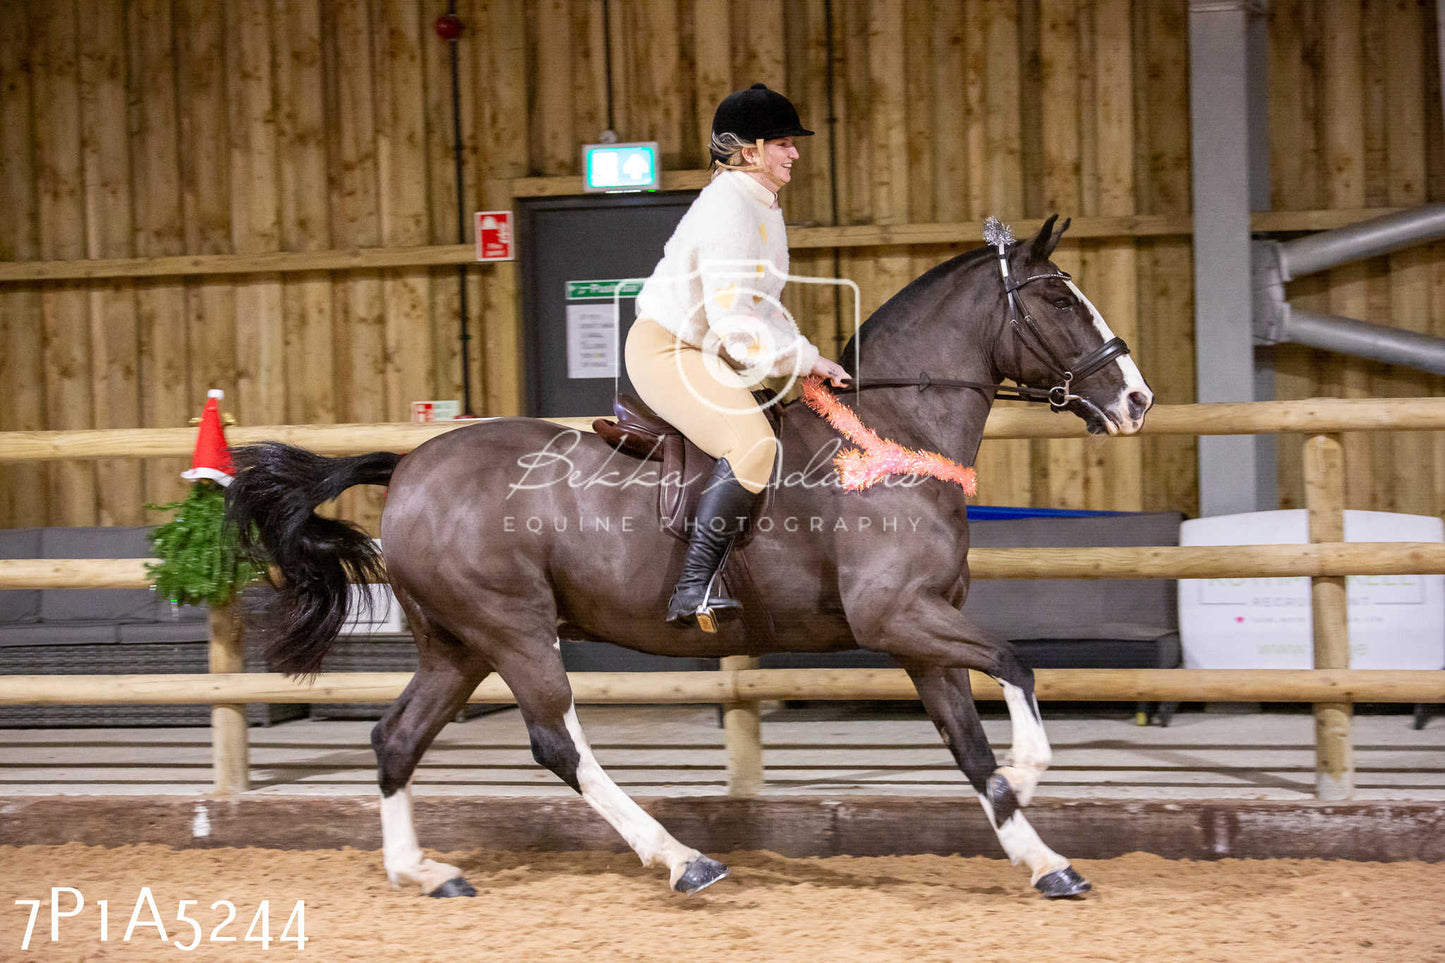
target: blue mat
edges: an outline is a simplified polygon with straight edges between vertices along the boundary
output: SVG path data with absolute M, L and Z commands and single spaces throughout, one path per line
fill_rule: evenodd
M 969 505 L 968 510 L 969 519 L 974 521 L 993 520 L 1004 520 L 1039 517 L 1072 518 L 1078 517 L 1115 516 L 1130 513 L 1115 511 L 1077 510 L 1000 506 L 987 506 Z

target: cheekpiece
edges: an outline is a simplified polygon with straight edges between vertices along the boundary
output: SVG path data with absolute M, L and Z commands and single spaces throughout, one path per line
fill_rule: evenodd
M 1004 224 L 995 217 L 989 216 L 984 223 L 983 234 L 984 240 L 988 245 L 1002 250 L 1016 241 L 1010 227 Z

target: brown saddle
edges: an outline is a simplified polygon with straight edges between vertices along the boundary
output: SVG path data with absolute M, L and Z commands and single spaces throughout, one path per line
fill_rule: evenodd
M 690 539 L 689 528 L 701 495 L 711 474 L 715 460 L 693 444 L 634 395 L 618 392 L 613 403 L 615 422 L 601 417 L 593 422 L 593 431 L 619 452 L 633 457 L 660 462 L 659 519 L 666 532 L 683 541 Z M 749 522 L 734 544 L 734 554 L 750 541 L 770 506 L 772 491 L 771 485 L 755 503 Z M 774 405 L 765 409 L 775 432 L 780 427 Z M 773 392 L 753 392 L 762 404 L 771 399 Z
M 620 453 L 637 458 L 659 462 L 658 518 L 665 532 L 686 543 L 699 500 L 710 477 L 715 461 L 632 394 L 618 393 L 612 406 L 616 421 L 600 418 L 593 422 L 594 432 Z M 750 640 L 764 646 L 771 642 L 775 628 L 754 584 L 742 549 L 750 542 L 771 505 L 773 489 L 770 485 L 755 502 L 749 521 L 730 549 L 721 574 L 724 590 L 738 598 L 744 605 L 743 621 Z M 780 424 L 775 405 L 764 408 L 776 433 Z M 772 399 L 772 392 L 753 392 L 760 404 Z

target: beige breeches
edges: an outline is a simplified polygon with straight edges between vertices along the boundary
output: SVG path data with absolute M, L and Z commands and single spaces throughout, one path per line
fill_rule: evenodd
M 680 340 L 652 319 L 638 319 L 632 326 L 625 345 L 626 370 L 641 399 L 708 455 L 727 459 L 737 480 L 749 491 L 760 492 L 769 482 L 778 444 L 767 419 L 750 393 L 752 386 L 730 368 Z

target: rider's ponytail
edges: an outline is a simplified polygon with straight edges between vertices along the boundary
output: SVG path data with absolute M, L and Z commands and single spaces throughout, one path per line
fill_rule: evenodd
M 712 177 L 715 178 L 725 171 L 736 171 L 766 173 L 767 169 L 763 160 L 764 142 L 761 138 L 751 143 L 735 133 L 730 132 L 712 133 L 710 151 L 713 163 Z M 758 156 L 755 162 L 750 163 L 745 160 L 743 151 L 748 148 L 756 148 Z

